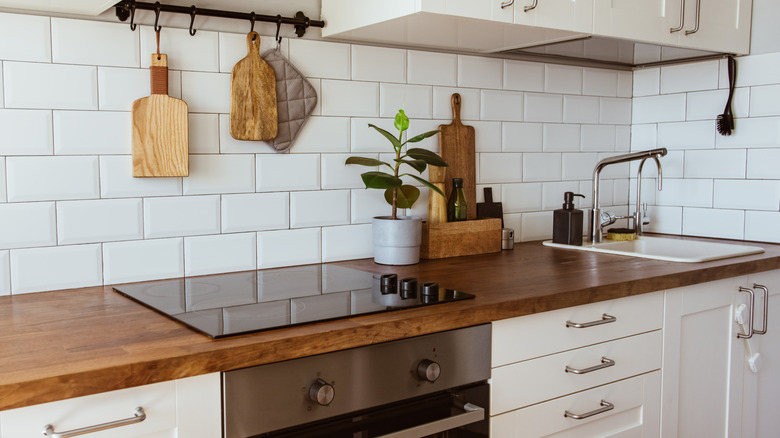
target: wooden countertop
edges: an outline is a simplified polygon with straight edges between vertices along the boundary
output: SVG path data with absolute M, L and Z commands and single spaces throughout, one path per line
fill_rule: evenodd
M 377 265 L 370 259 L 341 262 L 337 264 L 380 273 L 394 273 L 439 282 L 440 286 L 475 293 L 476 299 L 442 305 L 345 319 L 214 340 L 114 292 L 110 286 L 75 289 L 0 297 L 0 410 L 8 409 L 135 386 L 278 361 L 484 323 L 501 319 L 775 269 L 780 269 L 780 245 L 749 243 L 767 249 L 762 254 L 702 263 L 676 263 L 543 247 L 539 242 L 515 244 L 514 250 L 493 254 L 424 261 L 416 265 L 402 267 Z

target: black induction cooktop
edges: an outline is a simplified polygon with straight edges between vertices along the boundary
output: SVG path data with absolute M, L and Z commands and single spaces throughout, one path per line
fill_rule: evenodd
M 473 298 L 471 294 L 449 289 L 439 289 L 437 283 L 425 283 L 409 278 L 398 279 L 394 274 L 382 275 L 334 265 L 307 265 L 301 266 L 195 277 L 191 277 L 115 286 L 115 291 L 185 324 L 195 330 L 214 338 L 218 338 L 310 323 L 349 317 L 438 304 Z

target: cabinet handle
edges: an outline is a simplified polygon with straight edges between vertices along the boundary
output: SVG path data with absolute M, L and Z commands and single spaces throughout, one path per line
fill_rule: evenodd
M 698 32 L 699 28 L 700 20 L 700 12 L 701 0 L 697 0 L 696 3 L 696 11 L 694 29 L 692 30 L 687 30 L 685 31 L 685 35 L 689 35 Z
M 501 8 L 503 9 L 507 7 L 511 6 L 514 4 L 515 0 L 509 0 L 511 1 L 502 2 L 501 4 Z
M 524 12 L 528 12 L 534 9 L 538 6 L 538 0 L 533 0 L 533 1 L 532 5 L 524 7 Z
M 763 321 L 763 330 L 757 330 L 753 327 L 753 333 L 761 335 L 766 334 L 768 317 L 768 308 L 769 292 L 767 287 L 763 285 L 755 284 L 753 286 L 754 288 L 763 290 L 764 294 L 764 298 Z
M 674 28 L 670 28 L 670 33 L 678 32 L 679 31 L 683 29 L 684 23 L 684 18 L 685 6 L 686 0 L 680 0 L 681 5 L 680 12 L 680 22 L 679 26 Z
M 49 424 L 44 427 L 43 435 L 47 437 L 56 438 L 68 438 L 109 429 L 120 427 L 141 422 L 146 419 L 146 415 L 142 407 L 137 407 L 134 412 L 134 417 L 114 421 L 73 430 L 61 432 L 56 432 L 53 425 Z
M 566 323 L 566 327 L 581 328 L 586 328 L 600 325 L 610 323 L 616 322 L 617 318 L 604 313 L 601 320 L 599 320 L 583 323 L 577 323 L 567 320 Z
M 586 413 L 582 414 L 574 414 L 567 410 L 565 411 L 564 416 L 570 418 L 577 420 L 585 419 L 614 409 L 615 405 L 601 399 L 600 404 L 602 407 Z
M 566 365 L 565 372 L 569 373 L 578 374 L 585 374 L 602 369 L 610 367 L 615 365 L 615 361 L 605 357 L 601 357 L 601 363 L 597 365 L 582 369 L 578 369 L 572 368 Z
M 748 306 L 750 310 L 748 315 L 747 328 L 747 333 L 744 334 L 740 333 L 737 334 L 737 338 L 744 339 L 750 339 L 753 335 L 754 306 L 754 291 L 751 289 L 743 287 L 739 287 L 739 292 L 744 292 L 749 293 Z

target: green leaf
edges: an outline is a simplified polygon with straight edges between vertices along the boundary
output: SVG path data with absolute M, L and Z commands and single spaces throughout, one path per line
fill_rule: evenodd
M 440 130 L 433 130 L 435 131 L 431 131 L 420 134 L 410 139 L 408 139 L 406 143 L 415 143 L 423 140 L 437 134 L 438 133 L 442 131 Z
M 425 180 L 421 178 L 411 174 L 406 174 L 409 176 L 415 179 L 430 189 L 441 195 L 441 196 L 446 198 L 446 195 L 436 186 Z
M 395 149 L 400 149 L 402 146 L 401 142 L 390 133 L 387 131 L 372 124 L 368 124 L 368 126 L 373 128 L 375 129 L 388 139 L 392 144 Z
M 410 185 L 401 185 L 397 191 L 397 208 L 411 208 L 414 203 L 419 198 L 420 192 L 418 188 Z M 384 197 L 388 204 L 392 205 L 393 189 L 389 189 L 385 191 Z
M 401 179 L 383 172 L 375 171 L 362 173 L 361 176 L 366 188 L 383 189 L 391 189 L 402 185 Z
M 394 126 L 402 133 L 409 128 L 409 119 L 405 114 L 403 109 L 400 109 L 396 116 L 395 115 Z
M 425 161 L 416 159 L 414 160 L 395 159 L 394 161 L 404 163 L 410 166 L 416 170 L 420 173 L 421 173 L 426 169 L 427 165 Z
M 390 166 L 389 164 L 379 160 L 371 158 L 353 156 L 348 158 L 345 163 L 345 165 L 353 164 L 366 166 L 373 167 L 384 165 Z
M 448 164 L 437 154 L 426 149 L 418 148 L 411 148 L 407 150 L 407 155 L 415 159 L 423 160 L 428 164 L 443 167 L 448 167 Z

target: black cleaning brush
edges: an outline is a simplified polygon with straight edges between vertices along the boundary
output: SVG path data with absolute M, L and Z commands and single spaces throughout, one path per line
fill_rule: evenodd
M 736 64 L 735 59 L 729 55 L 727 64 L 729 83 L 729 93 L 725 108 L 724 113 L 717 116 L 716 127 L 719 134 L 726 136 L 730 135 L 734 129 L 734 121 L 731 109 L 731 103 L 735 87 L 736 73 Z

